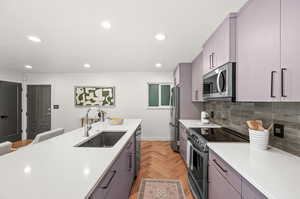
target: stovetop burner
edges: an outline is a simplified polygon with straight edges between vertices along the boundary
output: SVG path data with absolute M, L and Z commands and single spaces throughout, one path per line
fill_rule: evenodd
M 188 138 L 193 145 L 193 146 L 202 151 L 208 151 L 207 144 L 207 142 L 249 142 L 249 137 L 247 136 L 234 131 L 226 128 L 193 128 L 189 130 L 190 134 Z
M 209 128 L 203 129 L 197 128 L 192 128 L 191 130 L 204 138 L 206 141 L 211 142 L 248 142 L 249 140 L 248 136 L 244 135 L 229 129 L 225 128 Z

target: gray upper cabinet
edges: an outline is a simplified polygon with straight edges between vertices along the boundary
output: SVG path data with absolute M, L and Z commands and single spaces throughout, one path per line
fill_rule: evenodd
M 300 0 L 282 0 L 281 6 L 282 20 L 281 40 L 282 42 L 282 62 L 281 67 L 282 73 L 283 83 L 281 91 L 281 101 L 300 101 L 300 96 L 299 87 L 300 83 L 299 79 L 300 75 L 300 57 L 298 51 L 299 51 L 300 41 L 299 33 L 300 31 L 300 24 L 299 22 L 300 14 L 299 10 L 300 6 Z
M 250 0 L 239 12 L 237 20 L 237 101 L 276 101 L 280 99 L 279 85 L 280 67 L 280 0 Z
M 236 13 L 232 13 L 228 15 L 228 16 L 219 27 L 216 31 L 214 36 L 215 42 L 214 50 L 213 55 L 213 59 L 214 67 L 218 67 L 223 65 L 229 62 L 235 62 L 236 60 Z
M 203 47 L 203 74 L 205 74 L 211 71 L 213 67 L 212 64 L 213 64 L 212 60 L 212 56 L 214 43 L 214 40 L 211 36 L 206 42 Z
M 194 60 L 192 63 L 192 101 L 196 102 L 199 101 L 203 101 L 202 93 L 203 85 L 202 71 L 203 67 L 203 53 L 201 52 Z
M 230 13 L 226 18 L 221 25 L 220 25 L 203 46 L 203 74 L 205 74 L 216 68 L 225 64 L 229 62 L 236 62 L 236 13 Z
M 237 20 L 237 101 L 252 101 L 256 102 L 263 101 L 300 101 L 300 93 L 298 89 L 300 73 L 300 58 L 297 54 L 298 47 L 300 44 L 300 38 L 298 34 L 300 30 L 300 24 L 298 20 L 300 16 L 299 9 L 300 5 L 300 1 L 296 0 L 250 0 L 239 12 Z

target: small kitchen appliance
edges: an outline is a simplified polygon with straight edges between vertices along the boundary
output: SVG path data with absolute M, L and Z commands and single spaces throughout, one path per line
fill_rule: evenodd
M 201 113 L 201 123 L 205 124 L 209 124 L 210 123 L 209 118 L 209 114 L 207 112 L 203 111 Z
M 229 63 L 219 67 L 203 76 L 203 96 L 204 100 L 216 100 L 235 101 L 236 99 L 236 64 L 234 63 Z

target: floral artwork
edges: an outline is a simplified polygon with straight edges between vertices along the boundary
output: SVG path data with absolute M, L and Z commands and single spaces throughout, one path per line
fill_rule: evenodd
M 115 105 L 115 88 L 113 87 L 75 87 L 75 106 L 100 106 L 104 107 L 113 106 Z

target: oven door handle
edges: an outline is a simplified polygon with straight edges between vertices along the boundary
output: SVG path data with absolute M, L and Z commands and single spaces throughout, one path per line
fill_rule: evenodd
M 204 155 L 208 155 L 208 152 L 200 151 L 194 147 L 192 143 L 191 142 L 191 146 L 192 150 L 196 151 L 198 153 L 203 156 Z

